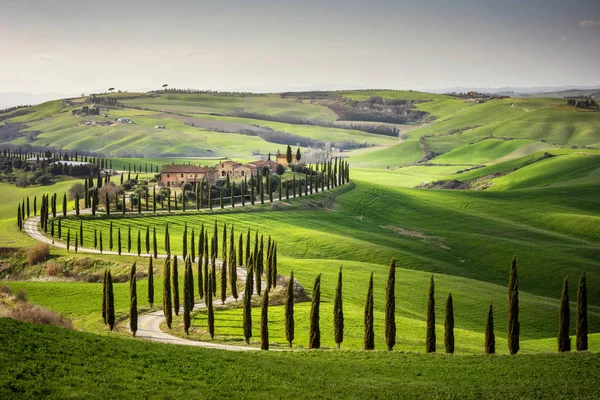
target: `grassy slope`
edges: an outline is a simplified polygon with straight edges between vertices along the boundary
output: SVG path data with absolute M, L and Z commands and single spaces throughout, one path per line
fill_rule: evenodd
M 120 101 L 126 105 L 186 114 L 209 114 L 213 113 L 226 114 L 241 110 L 252 113 L 267 115 L 287 117 L 298 117 L 323 122 L 333 122 L 338 118 L 329 108 L 305 102 L 282 98 L 277 94 L 270 94 L 262 96 L 237 97 L 215 94 L 161 94 L 152 98 L 142 98 Z
M 494 139 L 487 139 L 472 144 L 468 144 L 454 149 L 444 154 L 433 159 L 431 163 L 450 164 L 481 164 L 505 157 L 520 150 L 525 146 L 529 149 L 539 151 L 545 149 L 552 149 L 551 145 L 526 139 L 509 140 L 509 141 Z M 539 143 L 541 145 L 536 147 L 530 145 Z
M 597 353 L 506 357 L 419 355 L 377 352 L 370 353 L 342 352 L 259 353 L 245 354 L 156 344 L 71 332 L 57 328 L 36 326 L 0 319 L 0 337 L 5 345 L 0 352 L 0 396 L 5 397 L 72 397 L 105 398 L 107 393 L 115 393 L 124 398 L 154 397 L 235 398 L 286 398 L 302 392 L 303 398 L 429 398 L 440 397 L 481 398 L 534 397 L 563 398 L 593 398 L 597 397 L 596 372 L 600 365 Z

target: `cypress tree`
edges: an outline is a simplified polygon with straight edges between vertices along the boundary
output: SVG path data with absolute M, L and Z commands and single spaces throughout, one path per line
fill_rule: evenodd
M 194 279 L 192 262 L 189 256 L 186 260 L 186 268 L 188 268 L 189 269 L 188 274 L 188 288 L 189 288 L 188 292 L 188 296 L 189 296 L 187 300 L 189 302 L 190 310 L 191 311 L 193 310 L 195 301 L 194 298 Z
M 67 214 L 67 197 L 66 192 L 63 197 L 63 216 L 66 216 Z M 35 203 L 35 198 L 34 200 L 34 205 Z
M 490 302 L 487 319 L 485 335 L 485 354 L 495 354 L 495 336 L 494 332 L 493 311 L 493 304 L 494 303 Z
M 153 261 L 152 257 L 149 257 L 148 278 L 148 302 L 151 309 L 153 307 L 154 299 L 154 278 L 153 265 Z
M 310 317 L 309 349 L 320 349 L 320 288 L 321 274 L 319 274 L 316 279 L 313 287 L 311 308 Z
M 268 321 L 268 313 L 269 291 L 265 289 L 263 296 L 261 307 L 261 321 L 260 325 L 261 341 L 261 350 L 269 350 L 269 344 Z
M 191 324 L 190 311 L 191 313 L 190 304 L 190 277 L 189 273 L 190 273 L 189 257 L 188 257 L 185 264 L 184 279 L 184 312 L 183 316 L 184 322 L 184 329 L 187 335 L 189 335 L 189 329 Z M 193 299 L 191 303 L 192 308 L 193 306 Z
M 179 314 L 179 306 L 180 306 L 178 278 L 178 260 L 176 254 L 173 259 L 172 270 L 172 274 L 173 296 L 173 306 L 175 311 L 175 315 L 178 316 Z
M 33 202 L 33 206 L 34 216 L 37 216 L 37 196 L 34 196 Z M 66 197 L 66 194 L 65 195 Z
M 169 241 L 170 239 L 168 222 L 165 227 L 165 237 L 164 242 L 165 240 L 164 248 L 165 246 L 165 251 L 169 257 L 170 253 L 170 245 Z
M 195 249 L 195 233 L 194 229 L 192 229 L 190 243 L 190 249 L 191 261 L 194 262 L 195 262 L 196 258 Z
M 435 311 L 434 288 L 434 279 L 431 275 L 428 301 L 427 320 L 426 348 L 426 353 L 436 352 L 436 344 L 435 321 Z
M 134 337 L 135 337 L 138 325 L 137 297 L 137 289 L 136 266 L 135 261 L 131 269 L 130 280 L 130 328 Z
M 118 240 L 118 254 L 121 255 L 121 251 L 122 247 L 121 238 L 120 227 L 118 227 L 118 236 L 117 234 Z
M 255 269 L 254 262 L 254 255 L 252 252 L 249 259 L 249 263 L 247 267 L 247 272 L 249 276 L 250 281 L 252 284 L 250 288 L 250 295 L 252 295 L 254 290 L 254 267 Z
M 104 232 L 100 231 L 99 240 L 99 248 L 101 255 L 103 252 L 103 233 Z M 60 224 L 60 219 L 59 221 L 59 226 Z
M 227 250 L 227 226 L 225 222 L 223 226 L 222 243 L 222 259 L 225 260 L 226 260 Z
M 112 252 L 113 248 L 113 225 L 112 221 L 110 221 L 109 226 L 109 248 Z
M 252 277 L 253 275 L 251 270 L 249 270 L 246 277 L 245 288 L 243 300 L 243 328 L 245 340 L 248 345 L 252 336 L 252 323 L 251 304 L 252 286 L 253 288 Z
M 208 285 L 208 266 L 209 262 L 208 249 L 208 234 L 209 233 L 205 232 L 204 241 L 205 239 L 204 250 L 204 267 L 203 271 L 204 281 L 204 298 L 208 297 L 208 293 L 210 289 Z
M 155 260 L 157 257 L 157 242 L 156 231 L 156 227 L 153 227 L 153 253 Z M 146 245 L 149 246 L 149 245 L 150 244 Z
M 172 312 L 171 285 L 170 260 L 167 255 L 164 266 L 163 275 L 163 310 L 166 320 L 168 328 L 171 329 L 172 319 Z
M 294 338 L 295 323 L 294 322 L 294 280 L 293 271 L 292 271 L 289 279 L 288 286 L 286 290 L 285 313 L 285 325 L 286 339 L 288 342 L 291 349 Z
M 588 350 L 588 331 L 587 308 L 587 299 L 586 276 L 585 272 L 583 272 L 580 278 L 578 287 L 577 300 L 576 336 L 576 345 L 577 351 L 584 351 Z
M 79 252 L 78 251 L 78 234 L 76 231 L 75 242 L 74 240 L 75 253 Z
M 204 224 L 203 222 L 200 231 L 198 243 L 198 263 L 202 265 L 203 260 L 204 250 L 204 241 L 205 229 Z
M 208 315 L 207 317 L 208 321 L 208 328 L 211 339 L 214 339 L 214 317 L 213 300 L 213 296 L 210 292 L 206 298 L 207 311 Z M 208 277 L 209 285 L 212 285 L 215 279 L 214 275 L 211 273 Z
M 94 248 L 96 249 L 98 244 L 97 233 L 97 231 L 98 230 L 94 229 L 94 240 L 93 238 Z
M 396 333 L 395 310 L 395 279 L 396 269 L 395 260 L 392 259 L 389 270 L 386 292 L 385 319 L 385 331 L 386 343 L 388 351 L 392 351 L 396 341 Z
M 339 349 L 343 341 L 344 331 L 344 317 L 343 313 L 342 292 L 342 268 L 341 266 L 338 275 L 338 280 L 334 302 L 334 308 L 333 310 L 334 314 L 333 318 L 334 322 L 334 339 L 338 349 Z
M 372 350 L 375 348 L 374 339 L 374 319 L 373 284 L 373 273 L 371 273 L 365 308 L 364 317 L 364 327 L 365 331 L 364 336 L 364 350 Z
M 512 260 L 510 272 L 508 291 L 508 348 L 511 355 L 516 354 L 519 350 L 519 339 L 520 327 L 518 317 L 519 312 L 518 295 L 518 284 L 516 264 L 516 255 Z
M 221 271 L 220 288 L 221 298 L 222 304 L 224 304 L 227 296 L 227 262 L 225 258 L 223 260 L 222 258 Z
M 238 257 L 237 257 L 239 265 L 244 262 L 245 258 L 244 260 L 243 243 L 243 233 L 240 232 L 238 246 Z
M 203 273 L 202 268 L 203 264 L 203 260 L 202 256 L 203 248 L 201 251 L 199 248 L 199 252 L 197 268 L 197 284 L 198 288 L 199 298 L 202 299 L 204 298 L 204 290 Z M 200 243 L 202 243 L 202 248 L 203 246 L 203 230 L 201 230 L 201 236 Z
M 70 248 L 70 227 L 67 232 L 67 238 L 66 242 L 67 240 L 66 246 L 67 244 L 67 250 L 71 249 Z
M 212 276 L 210 283 L 211 290 L 213 298 L 215 295 L 216 297 L 216 287 L 217 289 L 216 282 L 216 257 L 214 254 L 211 259 L 211 271 L 210 273 Z
M 112 278 L 110 269 L 107 274 L 106 299 L 106 313 L 107 323 L 111 332 L 114 328 L 115 324 L 114 296 Z
M 109 270 L 105 269 L 104 274 L 103 284 L 102 305 L 102 317 L 105 325 L 108 323 L 107 318 L 107 297 L 108 275 L 108 271 Z
M 106 213 L 108 217 L 110 214 L 110 203 L 109 196 L 108 192 L 105 192 L 105 201 Z
M 184 261 L 187 256 L 187 222 L 186 224 L 185 222 L 184 227 L 182 242 L 182 246 L 183 250 L 182 251 L 182 255 L 184 259 Z
M 146 226 L 145 241 L 145 249 L 147 254 L 150 254 L 150 233 L 149 226 Z
M 26 213 L 28 219 L 30 216 L 30 200 L 28 196 L 26 198 Z
M 250 240 L 251 236 L 250 232 L 250 228 L 248 228 L 248 230 L 246 240 L 246 245 L 245 258 L 243 259 L 240 260 L 240 263 L 242 260 L 244 261 L 244 265 L 248 266 L 248 263 L 250 255 L 250 246 L 251 248 Z
M 80 246 L 83 246 L 84 242 L 83 233 L 83 222 L 84 221 L 80 220 L 79 235 L 79 242 Z
M 445 328 L 444 343 L 446 353 L 450 354 L 454 354 L 454 320 L 453 303 L 453 299 L 451 293 L 450 293 L 447 299 L 446 304 L 446 312 L 444 328 Z
M 569 352 L 571 348 L 571 340 L 569 336 L 570 310 L 569 306 L 568 285 L 568 278 L 565 278 L 564 280 L 559 313 L 559 321 L 558 344 L 558 352 Z
M 127 243 L 127 252 L 130 253 L 131 251 L 132 244 L 131 235 L 131 226 L 128 226 Z

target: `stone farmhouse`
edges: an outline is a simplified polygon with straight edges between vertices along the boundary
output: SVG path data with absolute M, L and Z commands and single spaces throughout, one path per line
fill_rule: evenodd
M 228 177 L 231 179 L 242 178 L 257 174 L 257 171 L 267 166 L 271 173 L 275 173 L 278 163 L 271 161 L 259 160 L 244 164 L 234 161 L 229 160 L 220 163 L 213 167 L 201 167 L 194 165 L 163 165 L 160 175 L 159 186 L 176 187 L 181 187 L 185 182 L 197 183 L 203 180 L 213 183 L 219 179 L 225 179 Z
M 205 179 L 206 179 L 210 182 L 214 182 L 215 178 L 214 169 L 209 167 L 201 167 L 194 165 L 162 165 L 159 183 L 159 186 L 174 187 L 181 187 L 185 182 L 198 183 Z

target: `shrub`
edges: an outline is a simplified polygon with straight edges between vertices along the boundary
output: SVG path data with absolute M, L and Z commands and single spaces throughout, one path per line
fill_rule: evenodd
M 48 244 L 43 243 L 39 243 L 28 249 L 27 254 L 28 261 L 29 267 L 39 263 L 47 260 L 50 253 Z
M 45 275 L 49 277 L 53 277 L 58 276 L 63 274 L 63 267 L 61 264 L 55 263 L 47 263 L 45 267 Z
M 283 175 L 285 172 L 285 167 L 283 165 L 279 164 L 278 164 L 276 168 L 276 171 L 277 175 Z

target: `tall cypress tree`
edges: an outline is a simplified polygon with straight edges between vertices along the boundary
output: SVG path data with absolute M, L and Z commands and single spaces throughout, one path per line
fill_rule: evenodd
M 569 306 L 568 285 L 568 279 L 567 276 L 564 280 L 559 313 L 559 321 L 558 344 L 558 352 L 569 352 L 571 348 L 571 340 L 569 336 L 570 310 Z
M 158 254 L 157 247 L 157 242 L 156 227 L 154 227 L 153 230 L 153 255 L 156 260 L 157 256 L 157 252 Z
M 150 254 L 150 233 L 149 226 L 146 226 L 145 239 L 145 250 L 147 254 Z
M 213 298 L 213 294 L 209 292 L 208 296 L 206 298 L 208 326 L 209 333 L 212 339 L 214 339 L 214 319 Z M 211 272 L 208 277 L 209 285 L 212 285 L 212 283 L 216 278 Z
M 245 288 L 243 300 L 243 328 L 245 340 L 248 345 L 252 336 L 252 324 L 251 301 L 253 283 L 252 280 L 253 275 L 252 270 L 249 270 L 246 276 Z
M 216 282 L 216 255 L 213 255 L 211 259 L 211 271 L 210 273 L 212 277 L 211 276 L 210 284 L 212 295 L 212 296 L 216 296 L 216 287 L 217 289 Z
M 516 256 L 513 257 L 510 272 L 508 291 L 508 348 L 511 355 L 516 354 L 519 350 L 519 339 L 520 327 L 518 317 L 519 313 L 518 294 L 518 282 L 516 264 Z
M 212 289 L 207 285 L 209 284 L 208 277 L 208 267 L 209 263 L 208 246 L 208 234 L 206 231 L 204 237 L 205 242 L 204 247 L 204 267 L 203 271 L 204 281 L 204 294 L 205 298 L 208 297 L 208 292 Z
M 170 259 L 167 255 L 164 266 L 163 275 L 163 310 L 166 320 L 168 328 L 171 329 L 172 319 L 172 311 L 171 284 Z
M 193 310 L 194 306 L 195 299 L 194 294 L 194 282 L 193 269 L 192 262 L 190 256 L 188 256 L 186 260 L 186 268 L 190 269 L 189 270 L 188 273 L 188 280 L 189 278 L 188 287 L 188 296 L 187 301 L 189 302 L 190 310 L 191 311 Z
M 109 270 L 105 269 L 104 274 L 103 285 L 102 306 L 102 317 L 105 325 L 108 323 L 107 318 L 107 297 L 108 275 L 108 271 Z
M 310 349 L 320 349 L 320 291 L 321 273 L 316 278 L 313 288 L 310 318 L 309 346 Z
M 493 304 L 494 303 L 490 302 L 487 319 L 485 335 L 485 354 L 495 354 L 495 336 L 494 332 L 493 311 Z
M 128 226 L 127 244 L 127 252 L 130 253 L 131 251 L 132 244 L 131 235 L 131 226 Z
M 344 331 L 344 317 L 343 313 L 342 292 L 342 268 L 341 266 L 338 275 L 338 280 L 334 302 L 334 308 L 333 310 L 334 314 L 333 318 L 334 322 L 334 339 L 338 349 L 339 349 L 343 341 Z
M 436 352 L 436 344 L 435 321 L 435 311 L 434 288 L 434 281 L 433 276 L 431 276 L 428 300 L 427 321 L 426 347 L 426 353 Z
M 576 345 L 577 351 L 584 351 L 588 350 L 588 330 L 587 307 L 587 299 L 586 276 L 585 272 L 583 272 L 579 281 L 577 297 L 577 307 L 576 330 Z
M 110 270 L 109 270 L 107 274 L 106 299 L 106 313 L 107 323 L 111 331 L 114 329 L 115 323 L 114 295 L 113 288 L 112 280 L 112 276 Z
M 202 269 L 203 263 L 202 253 L 200 252 L 199 252 L 197 268 L 197 284 L 198 288 L 199 298 L 202 299 L 204 298 L 204 290 L 203 273 Z
M 245 262 L 243 248 L 244 244 L 243 243 L 243 234 L 244 233 L 240 232 L 238 246 L 238 258 L 237 256 L 238 264 L 241 265 Z
M 289 279 L 288 286 L 286 291 L 285 312 L 285 325 L 286 339 L 288 342 L 291 349 L 294 338 L 295 325 L 294 320 L 294 280 L 293 271 L 292 271 Z
M 395 310 L 395 279 L 396 269 L 395 260 L 392 259 L 389 270 L 386 292 L 385 319 L 385 331 L 386 343 L 388 351 L 392 351 L 396 341 L 396 333 Z
M 453 299 L 451 293 L 450 293 L 447 299 L 446 304 L 446 311 L 444 329 L 445 327 L 444 344 L 446 353 L 450 354 L 454 354 L 454 322 Z
M 151 308 L 153 307 L 154 299 L 154 278 L 153 265 L 153 261 L 152 257 L 149 257 L 148 278 L 148 302 Z
M 183 250 L 182 252 L 182 256 L 184 260 L 187 256 L 187 222 L 186 224 L 185 222 L 184 227 L 182 242 L 182 246 Z
M 121 237 L 120 227 L 118 227 L 117 242 L 118 250 L 118 254 L 121 255 L 122 246 Z
M 130 278 L 130 328 L 133 335 L 135 337 L 137 331 L 138 325 L 137 296 L 137 289 L 136 266 L 135 261 L 131 269 Z
M 261 307 L 261 321 L 260 325 L 261 341 L 261 350 L 269 350 L 269 343 L 268 320 L 268 313 L 269 291 L 265 289 L 263 296 Z
M 250 250 L 251 246 L 250 241 L 251 239 L 250 228 L 248 228 L 246 240 L 246 248 L 245 257 L 243 260 L 245 266 L 246 266 L 247 268 L 250 255 Z M 242 262 L 242 260 L 239 261 Z
M 178 260 L 176 254 L 173 259 L 172 269 L 173 301 L 173 306 L 175 311 L 175 315 L 178 316 L 179 314 L 180 302 L 179 296 L 178 273 Z
M 373 273 L 371 273 L 365 308 L 364 315 L 364 350 L 372 350 L 375 348 L 374 339 L 374 316 L 373 287 Z
M 189 335 L 189 329 L 191 325 L 191 321 L 190 314 L 191 311 L 190 306 L 190 278 L 189 274 L 191 268 L 188 262 L 190 258 L 187 258 L 185 263 L 184 280 L 184 312 L 183 316 L 184 322 L 184 329 L 187 335 Z M 193 301 L 192 304 L 193 307 Z
M 227 296 L 227 263 L 226 259 L 222 259 L 221 269 L 220 290 L 222 304 L 224 304 Z

